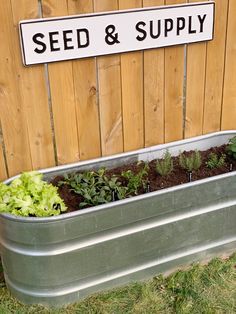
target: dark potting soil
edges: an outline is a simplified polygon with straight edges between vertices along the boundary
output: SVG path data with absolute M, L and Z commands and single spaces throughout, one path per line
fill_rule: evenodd
M 178 185 L 189 182 L 189 175 L 187 171 L 183 169 L 179 166 L 179 157 L 172 157 L 174 168 L 172 172 L 167 176 L 163 176 L 159 175 L 156 171 L 156 160 L 153 160 L 147 164 L 149 167 L 147 179 L 149 183 L 149 191 L 151 192 Z M 206 178 L 217 175 L 226 173 L 230 171 L 230 163 L 232 166 L 232 171 L 236 170 L 236 160 L 232 159 L 228 156 L 226 158 L 225 165 L 219 168 L 210 169 L 206 166 L 206 162 L 209 158 L 209 153 L 214 153 L 220 156 L 225 153 L 225 149 L 226 145 L 223 145 L 219 147 L 214 147 L 209 149 L 205 151 L 200 151 L 202 163 L 201 166 L 197 171 L 193 171 L 192 176 L 192 182 L 201 179 Z M 73 212 L 71 211 L 81 210 L 79 204 L 83 201 L 83 197 L 70 190 L 70 187 L 67 185 L 63 185 L 58 187 L 58 191 L 61 197 L 64 201 L 67 207 L 67 212 Z M 130 170 L 136 174 L 138 173 L 143 166 L 142 164 L 131 163 L 133 164 L 126 165 L 109 170 L 106 171 L 106 175 L 110 176 L 115 175 L 118 177 L 120 182 L 124 185 L 126 184 L 126 179 L 122 178 L 120 174 L 124 171 Z M 57 187 L 59 181 L 63 180 L 63 176 L 57 176 L 51 183 Z M 148 192 L 141 188 L 138 193 L 138 195 Z M 188 152 L 183 152 L 187 155 L 190 155 L 193 151 Z

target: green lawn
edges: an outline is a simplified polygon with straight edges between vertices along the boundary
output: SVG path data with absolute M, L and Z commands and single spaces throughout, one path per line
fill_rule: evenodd
M 228 259 L 223 260 L 219 259 L 214 259 L 207 265 L 203 266 L 199 264 L 195 264 L 186 271 L 179 271 L 166 278 L 159 276 L 155 277 L 151 281 L 143 283 L 136 283 L 104 293 L 94 295 L 82 301 L 62 309 L 53 309 L 49 310 L 40 306 L 27 306 L 23 305 L 11 297 L 4 284 L 4 282 L 0 282 L 0 314 L 17 313 L 64 313 L 105 314 L 112 313 L 116 314 L 133 313 L 147 314 L 162 313 L 187 313 L 191 314 L 214 313 L 236 313 L 236 253 Z

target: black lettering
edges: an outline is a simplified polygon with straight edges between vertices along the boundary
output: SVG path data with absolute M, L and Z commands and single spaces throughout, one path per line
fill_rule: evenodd
M 49 32 L 49 37 L 50 47 L 51 51 L 59 51 L 60 49 L 60 47 L 56 47 L 53 45 L 59 42 L 58 40 L 53 38 L 53 36 L 57 35 L 59 34 L 58 30 L 57 32 Z
M 203 24 L 205 20 L 206 16 L 206 13 L 202 18 L 199 14 L 198 17 L 200 24 L 200 33 L 204 32 L 203 31 Z
M 150 34 L 151 38 L 155 39 L 159 38 L 161 31 L 161 20 L 158 20 L 157 23 L 156 31 L 155 35 L 154 32 L 153 21 L 150 21 Z
M 78 44 L 78 48 L 81 48 L 88 47 L 90 43 L 89 35 L 89 31 L 87 29 L 83 28 L 84 29 L 77 29 L 77 36 Z M 85 35 L 86 40 L 85 41 L 83 44 L 81 41 L 81 33 L 84 33 Z
M 67 36 L 68 34 L 72 34 L 74 32 L 71 30 L 67 30 L 63 31 L 63 36 L 64 46 L 64 50 L 74 49 L 74 46 L 68 46 L 68 42 L 72 42 L 72 38 Z
M 41 49 L 37 48 L 34 49 L 35 52 L 40 54 L 45 52 L 47 47 L 46 48 L 46 44 L 43 42 L 37 39 L 39 38 L 43 38 L 45 37 L 42 33 L 38 33 L 36 34 L 32 37 L 33 42 L 38 45 L 42 46 L 42 48 Z
M 168 31 L 169 33 L 172 29 L 173 31 L 173 20 L 169 18 L 170 19 L 165 19 L 164 22 L 165 28 L 164 26 L 165 30 L 164 33 L 166 38 L 168 35 Z
M 196 30 L 192 29 L 192 16 L 189 16 L 189 23 L 188 32 L 189 34 L 193 34 L 196 33 Z
M 118 39 L 119 34 L 116 31 L 115 25 L 111 24 L 109 25 L 105 28 L 105 41 L 108 45 L 112 45 L 120 43 L 120 41 Z
M 142 34 L 142 36 L 138 35 L 137 37 L 136 35 L 136 39 L 139 41 L 141 41 L 145 40 L 146 36 L 147 38 L 147 33 L 144 29 L 140 28 L 140 26 L 144 26 L 142 27 L 146 26 L 146 23 L 142 21 L 141 21 L 137 23 L 136 26 L 136 30 Z
M 177 35 L 180 35 L 180 31 L 184 29 L 185 27 L 185 18 L 183 17 L 178 17 L 177 20 Z

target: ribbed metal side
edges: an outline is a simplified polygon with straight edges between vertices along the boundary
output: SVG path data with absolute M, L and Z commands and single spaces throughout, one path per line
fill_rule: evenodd
M 30 218 L 14 217 L 10 215 L 0 215 L 0 241 L 4 272 L 7 284 L 12 293 L 22 301 L 28 303 L 40 303 L 48 305 L 59 306 L 75 301 L 91 293 L 135 280 L 150 278 L 159 272 L 165 272 L 184 264 L 205 259 L 236 249 L 236 172 L 226 174 L 202 180 L 108 204 L 57 217 L 43 218 Z M 173 143 L 145 151 L 124 154 L 124 163 L 129 159 L 135 159 L 150 160 L 167 148 L 174 153 L 181 146 L 181 150 L 197 149 L 205 149 L 211 146 L 220 145 L 236 134 L 236 132 L 221 133 L 185 141 L 177 142 L 176 147 Z M 108 163 L 109 167 L 115 164 L 115 158 L 111 157 L 95 161 L 96 166 Z M 51 177 L 54 173 L 51 169 L 44 172 L 46 176 Z M 62 166 L 57 172 L 66 171 Z M 123 157 L 119 155 L 119 163 Z M 89 168 L 94 163 L 89 162 Z M 79 164 L 71 168 L 78 168 Z M 83 163 L 84 169 L 87 164 Z

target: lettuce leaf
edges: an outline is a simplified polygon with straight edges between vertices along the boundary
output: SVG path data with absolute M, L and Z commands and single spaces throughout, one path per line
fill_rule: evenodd
M 6 185 L 0 182 L 0 213 L 10 213 L 14 215 L 21 216 L 26 216 L 45 217 L 58 215 L 62 212 L 66 211 L 66 207 L 63 201 L 59 196 L 57 187 L 42 180 L 42 174 L 35 171 L 30 172 L 26 172 L 16 179 L 12 181 L 10 185 Z

